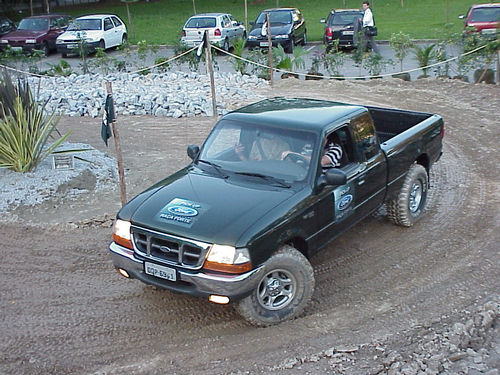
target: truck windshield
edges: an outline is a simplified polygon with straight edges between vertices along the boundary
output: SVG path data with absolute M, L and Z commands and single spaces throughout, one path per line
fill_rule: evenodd
M 207 161 L 216 164 L 225 172 L 248 176 L 268 176 L 288 182 L 294 182 L 303 181 L 307 176 L 311 168 L 311 158 L 315 145 L 315 135 L 308 132 L 245 123 L 228 120 L 221 120 L 208 138 L 200 154 L 199 160 Z

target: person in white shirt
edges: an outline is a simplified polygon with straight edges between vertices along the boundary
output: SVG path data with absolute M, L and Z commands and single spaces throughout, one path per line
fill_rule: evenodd
M 362 51 L 366 51 L 367 45 L 369 45 L 375 53 L 380 54 L 378 47 L 375 42 L 373 36 L 368 36 L 365 32 L 367 27 L 371 27 L 375 26 L 372 12 L 370 8 L 370 4 L 369 1 L 363 1 L 362 5 L 364 12 L 362 24 L 363 28 L 363 32 L 361 44 Z

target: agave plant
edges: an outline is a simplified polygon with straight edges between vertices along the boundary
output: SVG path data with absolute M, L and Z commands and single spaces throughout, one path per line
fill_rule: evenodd
M 59 120 L 54 113 L 46 115 L 45 105 L 39 105 L 34 99 L 28 83 L 19 79 L 16 86 L 5 71 L 0 81 L 0 168 L 8 168 L 18 172 L 28 172 L 36 168 L 38 164 L 55 151 L 70 134 L 62 136 L 58 133 L 56 127 Z M 60 136 L 49 145 L 49 140 L 53 139 L 54 131 Z
M 294 71 L 298 69 L 305 69 L 305 62 L 303 57 L 309 53 L 300 46 L 295 47 L 292 55 L 290 56 L 286 54 L 282 46 L 278 44 L 278 47 L 273 48 L 273 53 L 277 60 L 276 68 L 281 69 L 288 71 Z
M 436 58 L 436 53 L 434 49 L 436 45 L 432 43 L 431 45 L 419 47 L 421 46 L 414 46 L 414 51 L 415 57 L 418 63 L 420 68 L 422 68 L 424 78 L 427 77 L 427 72 L 429 68 L 425 68 Z

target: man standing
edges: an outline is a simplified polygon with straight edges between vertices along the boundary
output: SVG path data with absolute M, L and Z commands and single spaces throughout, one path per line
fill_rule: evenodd
M 378 47 L 374 41 L 374 37 L 370 35 L 366 35 L 366 27 L 374 27 L 374 22 L 373 15 L 371 10 L 369 1 L 363 1 L 362 5 L 364 12 L 362 25 L 363 27 L 363 31 L 361 47 L 363 51 L 366 51 L 367 45 L 368 43 L 372 49 L 375 53 L 380 54 Z

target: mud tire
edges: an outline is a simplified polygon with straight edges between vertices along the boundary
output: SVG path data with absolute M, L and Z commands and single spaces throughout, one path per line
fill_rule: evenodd
M 407 227 L 411 227 L 422 215 L 425 208 L 428 188 L 428 175 L 426 169 L 421 165 L 417 164 L 413 164 L 405 178 L 405 179 L 397 198 L 386 203 L 387 216 L 395 224 Z
M 267 326 L 279 323 L 283 321 L 292 319 L 301 314 L 313 295 L 315 283 L 313 268 L 305 256 L 293 247 L 288 245 L 283 245 L 264 265 L 264 270 L 262 279 L 260 280 L 256 289 L 248 296 L 240 301 L 235 307 L 238 312 L 250 323 L 257 326 Z M 262 295 L 267 293 L 266 286 L 269 280 L 273 279 L 273 276 L 278 274 L 285 276 L 291 281 L 289 284 L 292 297 L 287 299 L 281 295 L 275 299 L 276 306 L 265 307 L 264 304 L 274 299 L 268 298 L 263 300 Z

